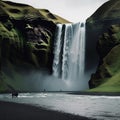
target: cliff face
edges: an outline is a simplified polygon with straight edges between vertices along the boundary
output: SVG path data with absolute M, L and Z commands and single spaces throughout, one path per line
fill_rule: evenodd
M 54 15 L 47 10 L 43 9 L 36 9 L 32 7 L 27 5 L 14 3 L 12 2 L 4 1 L 0 1 L 0 91 L 8 91 L 12 89 L 10 88 L 17 89 L 21 88 L 22 84 L 20 81 L 24 79 L 23 71 L 27 71 L 28 75 L 30 70 L 38 70 L 42 68 L 45 68 L 49 70 L 47 71 L 51 71 L 53 55 L 51 54 L 53 53 L 54 33 L 56 27 L 56 23 L 64 23 L 69 22 L 58 16 Z M 29 84 L 29 79 L 28 82 Z
M 100 35 L 101 35 L 108 30 L 108 27 L 109 29 L 111 25 L 120 24 L 120 1 L 118 0 L 111 0 L 107 2 L 100 7 L 92 16 L 87 19 L 86 24 L 86 40 L 87 38 L 86 45 L 86 70 L 90 70 L 94 68 L 96 68 L 94 67 L 98 64 L 99 56 L 97 54 L 96 49 L 96 45 Z
M 95 33 L 95 36 L 90 36 L 96 41 L 98 56 L 99 54 L 99 64 L 97 68 L 97 70 L 95 74 L 92 74 L 91 79 L 89 82 L 90 88 L 96 88 L 91 90 L 92 91 L 112 92 L 119 92 L 120 90 L 120 13 L 120 1 L 118 0 L 112 0 L 106 3 L 101 7 L 87 20 L 88 28 L 89 28 L 88 30 L 90 33 L 89 29 L 92 28 L 93 31 L 90 31 Z M 92 32 L 91 35 L 93 34 Z M 90 38 L 89 40 L 91 40 Z

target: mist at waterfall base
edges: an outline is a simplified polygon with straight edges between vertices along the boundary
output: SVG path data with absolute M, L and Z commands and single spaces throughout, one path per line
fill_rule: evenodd
M 45 71 L 44 70 L 40 71 L 32 71 L 27 79 L 31 80 L 32 87 L 39 91 L 39 90 L 42 91 L 44 90 L 49 91 L 77 91 L 84 90 L 88 89 L 88 84 L 89 76 L 85 75 L 84 71 L 85 63 L 85 23 L 78 23 L 74 24 L 58 24 L 56 28 L 56 32 L 54 40 L 54 54 L 53 65 L 52 67 L 53 71 L 52 75 L 49 74 Z
M 30 90 L 32 89 L 34 91 L 61 91 L 59 92 L 66 91 L 77 91 L 84 90 L 88 89 L 88 82 L 85 80 L 87 80 L 87 76 L 86 78 L 82 78 L 82 80 L 80 79 L 77 81 L 69 81 L 65 80 L 67 81 L 60 79 L 62 78 L 57 78 L 51 75 L 45 71 L 32 71 L 29 76 L 26 76 L 26 83 L 24 80 L 24 84 L 26 87 L 28 91 L 28 89 Z M 29 83 L 28 85 L 28 81 L 29 79 Z

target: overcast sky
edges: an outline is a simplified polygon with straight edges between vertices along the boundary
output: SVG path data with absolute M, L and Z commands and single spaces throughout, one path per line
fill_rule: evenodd
M 98 8 L 104 3 L 109 0 L 9 0 L 12 1 L 21 3 L 25 3 L 33 6 L 37 8 L 45 8 L 49 10 L 53 13 L 58 15 L 66 19 L 67 19 L 72 22 L 77 22 L 85 20 L 87 18 L 93 14 L 97 8 Z

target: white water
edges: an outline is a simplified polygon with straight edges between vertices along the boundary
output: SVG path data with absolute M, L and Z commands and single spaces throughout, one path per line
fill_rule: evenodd
M 82 81 L 84 76 L 85 58 L 85 23 L 77 23 L 75 24 L 64 24 L 66 25 L 58 24 L 57 27 L 55 40 L 54 53 L 53 70 L 53 75 L 57 77 L 62 78 L 63 81 L 66 81 L 70 83 L 72 81 Z
M 59 71 L 60 67 L 60 54 L 62 45 L 61 40 L 62 28 L 62 24 L 59 24 L 58 23 L 57 28 L 56 32 L 57 30 L 56 34 L 54 46 L 55 47 L 54 50 L 54 55 L 53 68 L 53 75 L 58 77 L 60 73 L 59 74 L 60 69 Z

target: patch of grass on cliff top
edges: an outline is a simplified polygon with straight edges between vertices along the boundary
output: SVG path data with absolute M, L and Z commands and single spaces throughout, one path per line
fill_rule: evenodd
M 53 21 L 55 23 L 69 23 L 69 21 L 65 20 L 65 19 L 51 13 L 47 10 L 45 9 L 36 9 L 31 6 L 23 4 L 10 2 L 6 1 L 0 1 L 1 7 L 0 7 L 3 11 L 4 12 L 11 17 L 15 19 L 30 18 L 36 18 L 40 17 L 41 19 L 45 19 L 51 21 Z
M 49 10 L 45 9 L 39 9 L 40 14 L 44 16 L 44 18 L 48 19 L 49 20 L 54 22 L 55 23 L 71 23 L 69 21 L 57 15 L 51 13 Z
M 30 6 L 22 4 L 17 4 L 17 3 L 1 1 L 0 3 L 2 8 L 6 13 L 7 14 L 11 17 L 15 18 L 13 19 L 18 19 L 22 18 L 26 16 L 27 17 L 31 17 L 31 18 L 35 17 L 33 18 L 40 16 L 40 14 L 38 10 Z
M 89 22 L 93 22 L 95 20 L 110 19 L 119 18 L 120 16 L 120 1 L 118 0 L 112 0 L 108 1 L 105 3 L 95 11 L 93 15 L 86 20 Z

